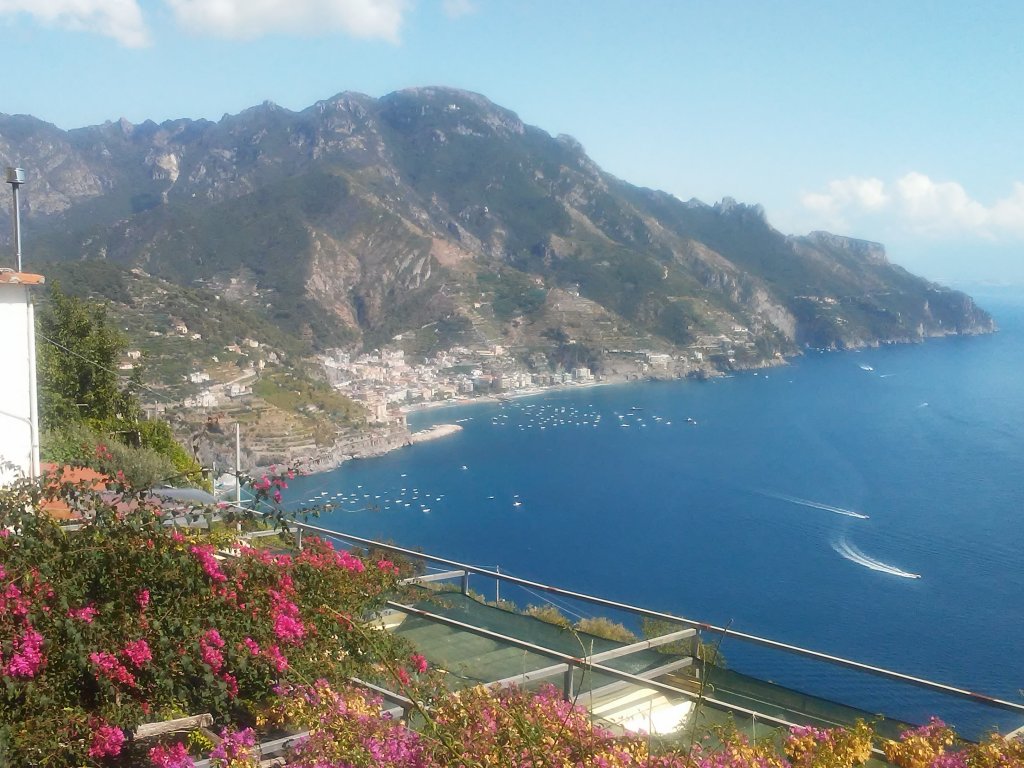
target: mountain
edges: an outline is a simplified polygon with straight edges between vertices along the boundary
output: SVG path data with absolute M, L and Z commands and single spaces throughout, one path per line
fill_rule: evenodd
M 0 160 L 26 168 L 30 181 L 21 189 L 27 262 L 99 259 L 231 299 L 316 348 L 378 345 L 400 334 L 420 352 L 448 343 L 482 341 L 503 344 L 523 355 L 578 343 L 596 368 L 608 350 L 711 351 L 715 366 L 757 364 L 810 347 L 842 348 L 994 330 L 991 318 L 966 295 L 928 282 L 890 263 L 882 245 L 821 232 L 794 238 L 772 228 L 760 207 L 725 199 L 714 206 L 631 185 L 601 170 L 572 137 L 549 135 L 479 95 L 447 88 L 417 88 L 377 98 L 346 92 L 295 113 L 268 102 L 216 122 L 184 119 L 133 125 L 124 120 L 65 132 L 33 117 L 0 115 Z

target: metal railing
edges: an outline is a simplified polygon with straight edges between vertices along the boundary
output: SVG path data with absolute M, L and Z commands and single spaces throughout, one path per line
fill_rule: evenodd
M 461 572 L 462 592 L 468 593 L 470 575 L 477 575 L 498 581 L 643 617 L 682 625 L 748 643 L 905 684 L 1024 716 L 1024 704 L 1005 700 L 985 694 L 885 668 L 696 620 L 575 591 L 561 588 L 443 557 L 428 554 L 403 547 L 291 520 L 288 525 L 295 528 L 297 543 L 301 548 L 301 536 L 303 531 L 315 534 L 321 537 L 430 562 Z

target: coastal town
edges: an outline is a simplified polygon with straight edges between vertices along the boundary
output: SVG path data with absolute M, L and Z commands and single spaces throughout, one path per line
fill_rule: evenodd
M 225 424 L 240 423 L 244 453 L 254 467 L 284 462 L 303 464 L 312 471 L 326 471 L 351 458 L 379 455 L 414 443 L 451 434 L 458 430 L 448 429 L 422 435 L 409 431 L 407 415 L 415 410 L 493 399 L 525 397 L 554 388 L 585 387 L 648 379 L 705 378 L 716 374 L 710 360 L 716 356 L 732 357 L 736 348 L 746 349 L 745 339 L 724 336 L 702 339 L 700 346 L 672 354 L 649 350 L 603 350 L 599 371 L 583 365 L 567 369 L 551 363 L 543 351 L 525 354 L 494 343 L 454 347 L 415 359 L 396 344 L 361 353 L 334 348 L 315 357 L 315 376 L 323 381 L 318 386 L 356 405 L 362 426 L 336 424 L 324 399 L 302 391 L 290 376 L 283 353 L 251 337 L 230 345 L 201 365 L 197 361 L 174 389 L 176 398 L 153 398 L 144 407 L 151 416 L 175 416 L 192 435 L 201 431 L 210 462 L 222 466 L 231 461 L 233 430 L 223 430 Z M 180 323 L 167 331 L 188 346 L 200 343 L 191 330 Z M 139 350 L 131 349 L 121 367 L 126 373 L 139 362 Z M 279 408 L 282 398 L 288 398 L 290 409 Z

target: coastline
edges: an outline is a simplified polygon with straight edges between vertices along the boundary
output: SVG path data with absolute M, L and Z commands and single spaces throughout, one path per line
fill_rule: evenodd
M 680 380 L 689 377 L 673 376 L 639 376 L 620 374 L 609 374 L 598 380 L 583 382 L 569 382 L 547 386 L 529 388 L 507 393 L 459 397 L 448 400 L 417 403 L 401 406 L 400 411 L 405 414 L 481 404 L 490 404 L 539 396 L 552 391 L 560 392 L 668 380 Z M 356 453 L 345 453 L 336 445 L 323 451 L 316 457 L 299 462 L 303 467 L 303 474 L 311 475 L 333 471 L 349 460 L 383 456 L 406 447 L 448 436 L 462 430 L 461 426 L 454 424 L 439 424 L 418 432 L 404 431 L 404 436 L 400 441 L 392 440 L 374 441 L 372 448 Z M 716 378 L 727 374 L 719 371 L 707 372 L 703 379 Z M 763 367 L 788 364 L 783 360 Z M 438 433 L 432 433 L 437 428 L 447 428 Z M 430 436 L 416 437 L 430 432 Z
M 743 366 L 730 371 L 702 368 L 691 371 L 691 375 L 641 375 L 617 373 L 605 374 L 599 379 L 583 382 L 574 381 L 546 386 L 532 387 L 505 393 L 456 397 L 449 400 L 414 403 L 399 408 L 403 415 L 433 410 L 530 398 L 550 392 L 560 392 L 655 381 L 674 381 L 688 379 L 703 381 L 733 375 L 738 372 L 780 367 L 789 365 L 792 358 L 804 357 L 807 352 L 830 353 L 850 353 L 890 345 L 913 344 L 955 336 L 983 335 L 992 331 L 983 331 L 979 333 L 963 333 L 951 332 L 928 335 L 918 338 L 875 340 L 873 344 L 865 342 L 836 348 L 809 348 L 792 356 L 761 361 L 759 365 Z M 370 439 L 371 448 L 354 453 L 344 453 L 338 443 L 317 456 L 298 463 L 305 465 L 304 474 L 317 474 L 332 471 L 348 460 L 379 457 L 408 446 L 441 438 L 460 431 L 462 427 L 452 424 L 439 424 L 416 433 L 403 428 L 401 437 L 394 435 L 384 439 Z M 431 436 L 415 437 L 429 431 Z M 436 428 L 447 428 L 434 435 Z
M 412 404 L 400 407 L 401 412 L 405 414 L 444 408 L 465 406 L 480 403 L 494 403 L 537 396 L 552 391 L 561 391 L 628 384 L 653 380 L 652 377 L 638 377 L 617 376 L 604 379 L 585 382 L 573 382 L 541 387 L 532 387 L 498 395 L 469 396 L 442 401 L 435 401 Z

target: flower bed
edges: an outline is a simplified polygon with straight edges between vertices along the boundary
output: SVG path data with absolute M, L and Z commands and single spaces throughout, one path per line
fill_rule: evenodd
M 367 631 L 359 625 L 397 587 L 396 568 L 389 562 L 368 563 L 312 538 L 297 556 L 245 548 L 234 559 L 217 557 L 218 537 L 168 529 L 162 524 L 161 510 L 126 492 L 107 500 L 90 491 L 61 491 L 91 518 L 77 531 L 67 533 L 48 517 L 35 515 L 42 491 L 26 483 L 0 491 L 0 737 L 11 765 L 76 765 L 119 758 L 130 745 L 128 735 L 141 723 L 208 711 L 221 723 L 250 720 L 279 684 L 323 678 L 339 682 L 354 674 L 376 676 L 380 661 L 408 654 L 388 633 Z
M 218 556 L 218 546 L 232 544 L 229 538 L 165 528 L 160 510 L 127 492 L 112 500 L 88 491 L 64 489 L 60 492 L 89 518 L 80 530 L 70 533 L 38 514 L 42 490 L 23 482 L 0 491 L 0 766 L 147 766 L 186 768 L 205 756 L 218 768 L 240 768 L 259 765 L 258 739 L 272 733 L 308 731 L 286 756 L 292 768 L 445 768 L 449 766 L 723 768 L 841 768 L 865 763 L 875 743 L 900 768 L 1024 768 L 1024 744 L 993 737 L 978 745 L 962 743 L 938 720 L 904 734 L 898 742 L 880 742 L 864 723 L 851 730 L 795 729 L 780 742 L 751 743 L 734 731 L 724 731 L 683 751 L 652 753 L 644 735 L 618 735 L 594 725 L 586 711 L 562 700 L 553 687 L 536 692 L 473 688 L 449 694 L 422 656 L 373 624 L 373 615 L 399 587 L 399 569 L 386 558 L 359 558 L 307 536 L 303 552 L 290 554 L 244 548 L 232 559 Z M 208 711 L 221 735 L 213 741 L 197 732 L 148 743 L 133 737 L 139 725 Z M 408 695 L 416 709 L 418 729 L 380 715 L 380 699 L 346 682 L 353 676 L 374 680 Z M 259 480 L 257 490 L 271 499 L 284 482 Z

